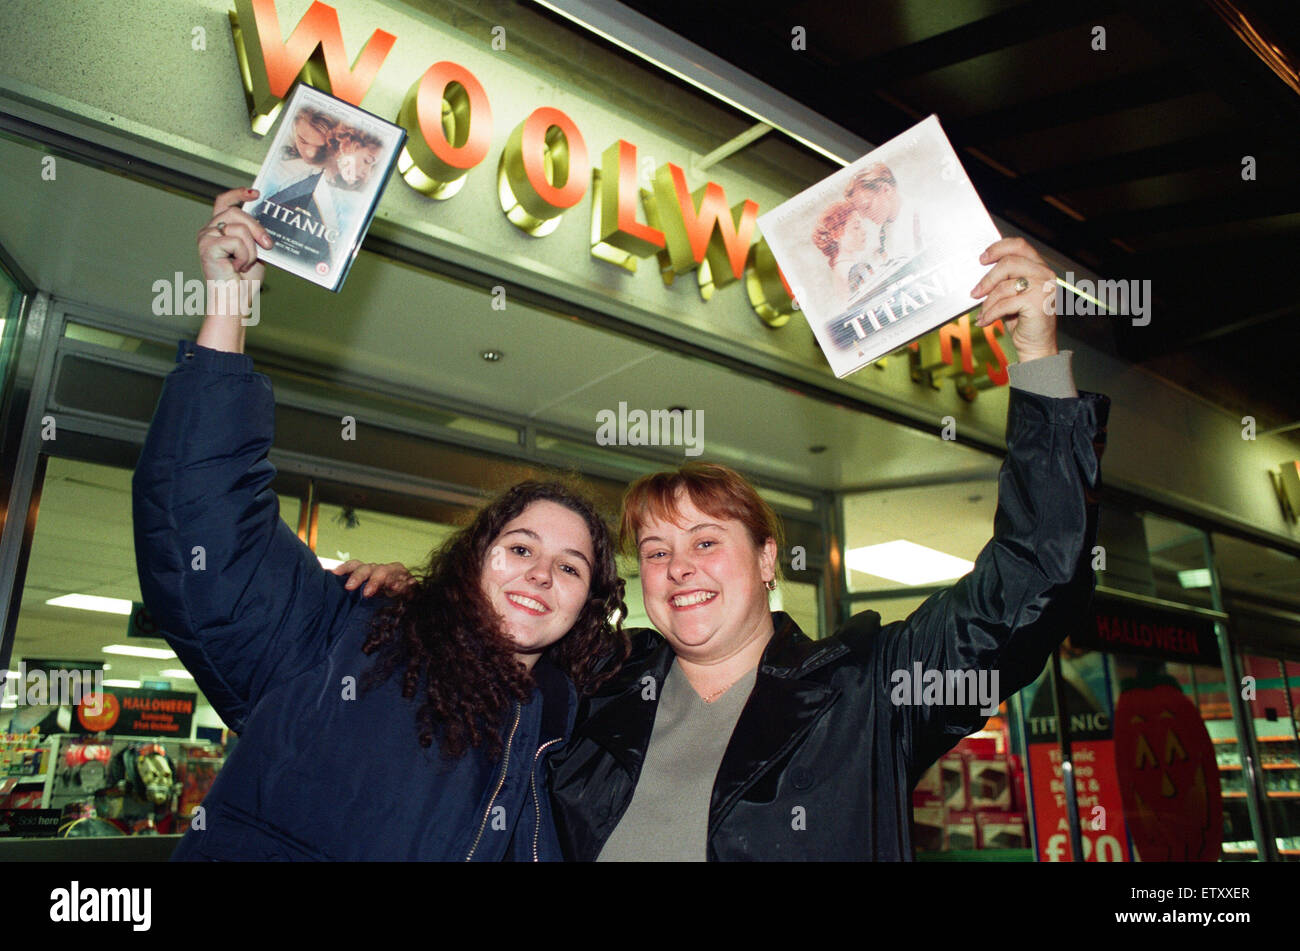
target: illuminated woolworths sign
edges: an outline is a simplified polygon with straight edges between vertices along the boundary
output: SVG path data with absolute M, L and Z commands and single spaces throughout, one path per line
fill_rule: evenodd
M 638 259 L 655 257 L 665 283 L 695 270 L 701 296 L 707 302 L 716 289 L 743 280 L 752 309 L 772 329 L 785 325 L 795 309 L 792 295 L 765 241 L 755 239 L 758 204 L 748 199 L 729 206 L 722 186 L 712 181 L 691 192 L 682 168 L 670 162 L 656 168 L 651 190 L 638 187 L 637 146 L 620 138 L 603 149 L 596 167 L 577 124 L 560 109 L 541 105 L 512 131 L 498 161 L 498 198 L 508 221 L 539 239 L 556 230 L 563 214 L 592 192 L 591 255 L 634 272 Z M 315 1 L 285 40 L 274 0 L 235 0 L 232 26 L 254 132 L 269 131 L 290 88 L 299 79 L 359 107 L 397 39 L 394 35 L 376 28 L 350 66 L 335 8 Z M 435 61 L 410 86 L 395 120 L 409 135 L 397 167 L 406 184 L 432 199 L 447 200 L 457 194 L 469 173 L 488 157 L 494 121 L 487 92 L 472 72 L 458 63 Z M 939 378 L 957 375 L 962 395 L 972 399 L 976 389 L 1007 383 L 1006 360 L 991 327 L 973 338 L 965 316 L 911 345 L 913 377 L 937 387 Z M 974 364 L 975 346 L 992 360 L 977 379 Z M 962 359 L 954 363 L 953 341 L 959 344 Z

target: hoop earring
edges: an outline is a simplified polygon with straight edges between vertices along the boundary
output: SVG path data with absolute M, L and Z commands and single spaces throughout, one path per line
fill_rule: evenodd
M 777 586 L 775 580 L 769 580 L 764 582 L 766 589 L 770 592 L 776 590 Z

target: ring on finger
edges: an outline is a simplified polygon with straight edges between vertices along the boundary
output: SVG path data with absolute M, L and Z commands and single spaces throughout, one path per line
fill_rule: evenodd
M 216 224 L 216 228 L 219 233 L 224 237 L 227 222 L 221 221 Z
M 1021 276 L 1016 279 L 1014 287 L 1017 293 L 1021 293 L 1028 289 L 1031 283 L 1025 277 Z

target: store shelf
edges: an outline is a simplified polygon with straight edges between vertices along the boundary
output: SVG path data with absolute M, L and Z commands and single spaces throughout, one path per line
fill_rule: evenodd
M 33 783 L 44 783 L 49 776 L 48 772 L 36 775 L 20 776 L 12 776 L 4 777 L 4 779 L 16 779 L 18 785 Z

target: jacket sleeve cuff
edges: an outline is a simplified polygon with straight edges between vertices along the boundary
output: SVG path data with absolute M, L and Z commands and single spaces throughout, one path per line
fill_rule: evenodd
M 247 354 L 216 350 L 199 345 L 193 341 L 181 340 L 178 345 L 176 360 L 177 366 L 184 366 L 197 371 L 230 374 L 245 374 L 254 372 L 253 360 Z
M 1052 398 L 1075 398 L 1079 395 L 1072 374 L 1072 351 L 1064 350 L 1054 355 L 1037 358 L 1024 363 L 1016 363 L 1008 365 L 1009 381 L 1012 387 Z

